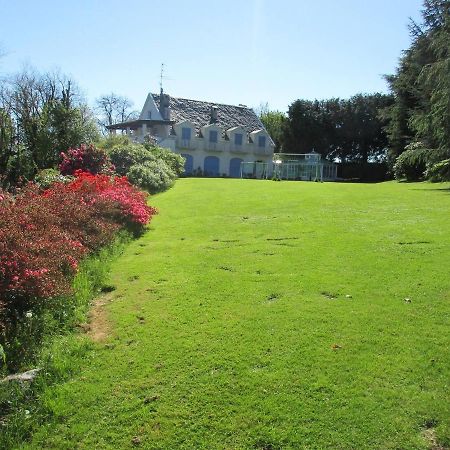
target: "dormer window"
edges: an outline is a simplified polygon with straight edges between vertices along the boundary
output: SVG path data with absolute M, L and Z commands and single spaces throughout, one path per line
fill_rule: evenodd
M 147 115 L 149 116 L 146 118 L 151 119 L 152 114 L 151 111 L 148 111 Z
M 185 127 L 184 127 L 182 129 L 182 139 L 183 141 L 187 141 L 191 140 L 191 128 Z
M 210 130 L 209 135 L 209 142 L 212 143 L 217 143 L 218 141 L 218 131 L 216 130 Z
M 266 146 L 266 136 L 259 136 L 258 139 L 258 147 L 263 148 Z
M 235 146 L 242 146 L 243 140 L 243 135 L 239 133 L 236 133 L 234 136 L 234 142 Z

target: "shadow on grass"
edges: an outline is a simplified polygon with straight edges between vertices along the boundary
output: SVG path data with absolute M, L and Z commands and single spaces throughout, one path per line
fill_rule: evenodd
M 418 188 L 412 189 L 410 190 L 419 191 L 438 191 L 450 193 L 450 187 L 447 187 L 443 188 L 426 188 L 422 189 Z

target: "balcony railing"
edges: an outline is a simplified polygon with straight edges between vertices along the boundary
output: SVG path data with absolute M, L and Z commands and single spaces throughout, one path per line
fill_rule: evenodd
M 195 149 L 196 147 L 195 142 L 191 139 L 179 139 L 178 144 L 179 147 L 185 149 Z
M 230 151 L 234 153 L 248 153 L 248 150 L 246 146 L 244 145 L 242 145 L 230 144 Z
M 268 156 L 272 153 L 270 148 L 266 147 L 256 147 L 253 149 L 253 153 L 257 155 L 264 155 Z
M 219 143 L 211 142 L 205 142 L 205 149 L 209 151 L 219 152 L 223 150 L 223 144 Z

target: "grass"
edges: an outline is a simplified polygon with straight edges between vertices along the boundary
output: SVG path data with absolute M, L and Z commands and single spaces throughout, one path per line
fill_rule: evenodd
M 34 428 L 47 419 L 51 411 L 41 400 L 42 393 L 51 386 L 68 379 L 76 373 L 88 357 L 93 345 L 91 340 L 82 335 L 74 335 L 73 331 L 75 327 L 85 321 L 93 298 L 104 288 L 109 272 L 111 262 L 118 257 L 132 237 L 128 232 L 120 232 L 115 241 L 82 261 L 74 281 L 74 296 L 53 299 L 54 310 L 47 305 L 40 310 L 35 309 L 32 318 L 28 319 L 16 328 L 14 346 L 11 345 L 2 362 L 8 362 L 10 369 L 20 372 L 38 367 L 42 370 L 31 386 L 14 383 L 0 383 L 0 448 L 12 448 L 29 436 Z
M 49 413 L 25 448 L 91 449 L 95 448 L 202 449 L 423 449 L 450 445 L 449 357 L 448 340 L 450 286 L 450 191 L 447 185 L 382 183 L 372 185 L 211 179 L 182 179 L 172 190 L 151 198 L 160 211 L 146 236 L 132 243 L 113 265 L 110 282 L 115 288 L 105 309 L 110 325 L 110 337 L 88 349 L 79 371 L 70 381 L 46 389 L 40 399 Z

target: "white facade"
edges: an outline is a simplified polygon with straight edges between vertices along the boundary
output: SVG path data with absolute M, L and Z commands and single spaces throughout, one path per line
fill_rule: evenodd
M 192 170 L 196 172 L 208 172 L 208 165 L 205 169 L 205 159 L 209 157 L 217 157 L 219 161 L 218 172 L 211 175 L 222 175 L 238 177 L 240 172 L 231 173 L 230 166 L 231 160 L 235 160 L 239 159 L 243 162 L 249 162 L 258 161 L 271 163 L 273 158 L 273 151 L 274 147 L 267 132 L 263 130 L 258 130 L 259 135 L 263 135 L 267 138 L 264 147 L 258 146 L 258 140 L 254 141 L 249 141 L 249 135 L 240 127 L 233 128 L 228 130 L 222 130 L 219 126 L 212 124 L 202 127 L 202 132 L 200 136 L 194 136 L 195 127 L 190 123 L 186 121 L 174 125 L 176 136 L 171 136 L 158 142 L 160 146 L 169 148 L 175 152 L 184 156 L 189 155 L 192 159 Z M 182 132 L 183 128 L 191 128 L 191 139 L 183 139 Z M 242 135 L 242 143 L 236 145 L 235 138 L 236 134 Z M 210 140 L 210 131 L 217 132 L 213 137 L 217 136 L 216 142 Z
M 186 174 L 200 174 L 212 176 L 223 176 L 240 177 L 240 162 L 253 162 L 257 161 L 272 164 L 274 149 L 274 143 L 254 112 L 248 108 L 240 106 L 219 105 L 209 107 L 206 102 L 196 102 L 202 106 L 200 117 L 205 123 L 199 127 L 198 119 L 196 124 L 186 119 L 179 120 L 184 111 L 178 112 L 172 109 L 170 105 L 170 97 L 161 92 L 159 106 L 155 101 L 154 96 L 149 94 L 138 120 L 128 123 L 118 124 L 111 127 L 112 131 L 118 129 L 126 130 L 128 136 L 138 142 L 143 142 L 150 136 L 156 140 L 158 145 L 169 149 L 178 154 L 183 155 L 186 159 Z M 234 112 L 233 117 L 235 123 L 240 111 L 247 123 L 227 128 L 220 126 L 228 121 L 227 113 L 230 109 Z M 249 130 L 249 117 L 256 128 Z M 194 110 L 194 121 L 197 117 Z

